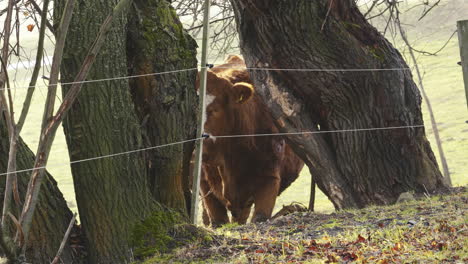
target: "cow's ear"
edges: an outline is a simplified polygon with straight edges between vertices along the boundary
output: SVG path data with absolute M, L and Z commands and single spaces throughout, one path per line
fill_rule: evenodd
M 233 88 L 235 96 L 236 103 L 240 103 L 240 104 L 244 103 L 250 99 L 253 95 L 254 93 L 254 89 L 253 85 L 245 82 L 239 82 L 235 84 L 234 84 Z
M 237 55 L 229 55 L 226 62 L 230 64 L 245 64 L 244 60 L 239 56 Z

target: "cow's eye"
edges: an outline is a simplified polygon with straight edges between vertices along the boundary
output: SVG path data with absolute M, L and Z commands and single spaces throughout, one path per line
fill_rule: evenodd
M 214 108 L 211 108 L 207 109 L 207 115 L 210 116 L 214 114 L 218 113 L 218 109 Z
M 207 111 L 207 115 L 208 117 L 213 115 L 214 114 L 214 110 L 212 109 L 208 109 Z

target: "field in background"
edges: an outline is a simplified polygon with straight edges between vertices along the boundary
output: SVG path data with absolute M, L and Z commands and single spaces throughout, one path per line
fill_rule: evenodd
M 419 56 L 419 62 L 424 71 L 424 84 L 434 109 L 453 182 L 455 186 L 466 185 L 468 181 L 466 175 L 468 171 L 468 126 L 465 122 L 468 118 L 467 106 L 464 91 L 461 68 L 455 64 L 460 60 L 456 35 L 442 53 L 437 56 Z M 456 20 L 462 18 L 464 8 L 459 8 L 468 4 L 462 0 L 443 1 L 441 6 L 435 10 L 429 22 L 417 27 L 408 27 L 410 37 L 416 44 L 418 48 L 430 51 L 434 51 L 441 47 L 456 28 Z M 62 129 L 57 134 L 50 157 L 48 169 L 58 182 L 61 189 L 72 210 L 76 211 L 74 192 L 65 140 Z M 38 132 L 40 127 L 46 90 L 43 86 L 37 88 L 34 97 L 31 110 L 23 131 L 22 136 L 32 150 L 36 150 L 39 136 Z M 279 197 L 275 211 L 281 208 L 282 204 L 288 204 L 294 201 L 308 205 L 311 178 L 307 168 L 305 168 L 296 182 Z M 21 69 L 16 72 L 10 71 L 11 78 L 16 80 L 14 87 L 25 87 L 29 80 L 30 70 Z M 316 211 L 327 212 L 334 210 L 331 204 L 321 192 L 317 192 L 316 203 Z M 14 92 L 15 109 L 18 114 L 27 90 L 18 88 Z M 424 105 L 424 114 L 427 133 L 435 154 L 437 154 L 427 110 Z M 33 45 L 35 41 L 31 34 L 29 38 L 26 34 L 24 42 L 30 48 L 28 52 L 34 55 Z M 212 52 L 213 59 L 217 57 L 222 60 L 224 56 L 217 56 Z

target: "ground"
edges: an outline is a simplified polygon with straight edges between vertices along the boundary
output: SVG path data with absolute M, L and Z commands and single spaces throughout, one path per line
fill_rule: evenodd
M 468 193 L 466 187 L 458 187 L 445 194 L 427 194 L 415 199 L 408 199 L 393 206 L 371 207 L 360 210 L 350 210 L 326 214 L 310 212 L 300 212 L 282 216 L 268 222 L 257 224 L 249 224 L 241 226 L 227 225 L 213 231 L 210 243 L 193 243 L 178 249 L 169 254 L 161 255 L 148 259 L 143 263 L 311 263 L 468 263 Z

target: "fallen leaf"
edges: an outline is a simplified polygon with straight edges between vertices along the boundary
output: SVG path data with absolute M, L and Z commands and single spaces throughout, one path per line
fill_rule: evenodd
M 359 234 L 357 239 L 355 243 L 362 243 L 366 242 L 366 239 Z
M 393 250 L 398 251 L 402 249 L 403 247 L 403 245 L 401 243 L 397 242 L 393 248 Z
M 318 251 L 318 248 L 315 246 L 311 246 L 307 248 L 309 251 Z

